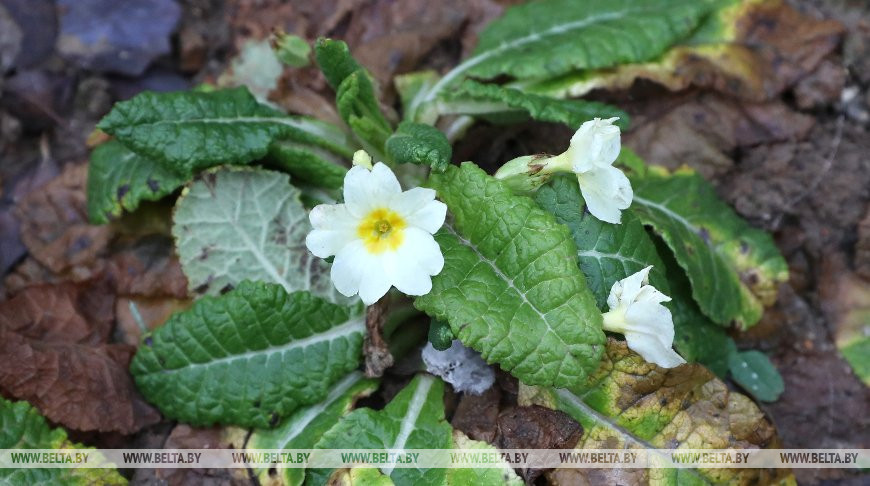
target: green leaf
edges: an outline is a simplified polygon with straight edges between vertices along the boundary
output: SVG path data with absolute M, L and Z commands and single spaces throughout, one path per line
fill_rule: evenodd
M 325 433 L 316 446 L 317 449 L 450 449 L 452 429 L 445 419 L 443 398 L 444 386 L 442 381 L 430 375 L 418 375 L 383 408 L 379 411 L 363 408 L 352 411 L 334 427 Z M 385 467 L 380 471 L 389 476 L 396 485 L 444 485 L 447 469 L 390 468 Z M 311 484 L 324 484 L 332 471 L 314 468 L 307 473 Z
M 416 299 L 415 305 L 434 318 L 448 321 L 454 333 L 465 345 L 478 351 L 490 363 L 495 362 L 528 384 L 567 386 L 581 380 L 597 368 L 604 341 L 600 314 L 582 273 L 577 266 L 576 248 L 567 229 L 542 210 L 529 198 L 516 195 L 471 163 L 465 163 L 460 167 L 450 166 L 444 174 L 432 174 L 431 183 L 448 207 L 452 217 L 436 235 L 445 259 L 444 270 L 434 278 L 432 292 Z
M 100 121 L 99 128 L 114 136 L 131 149 L 164 165 L 164 168 L 184 174 L 225 163 L 244 164 L 263 157 L 275 138 L 287 138 L 331 148 L 343 144 L 332 129 L 327 129 L 327 124 L 302 117 L 291 117 L 258 103 L 245 87 L 208 92 L 142 93 L 129 100 L 117 103 L 109 114 Z
M 723 328 L 715 324 L 701 312 L 691 294 L 691 287 L 688 279 L 674 258 L 673 254 L 661 239 L 656 239 L 656 246 L 665 266 L 672 302 L 665 304 L 671 309 L 675 330 L 674 347 L 682 357 L 688 361 L 701 363 L 720 378 L 725 380 L 728 370 L 730 356 L 737 351 L 736 344 Z
M 586 277 L 587 283 L 595 298 L 599 309 L 605 310 L 607 298 L 613 285 L 618 281 L 651 265 L 650 283 L 668 296 L 669 288 L 664 265 L 653 242 L 640 221 L 630 210 L 622 211 L 622 224 L 616 225 L 603 222 L 588 213 L 575 176 L 556 177 L 549 185 L 542 186 L 535 195 L 535 201 L 546 211 L 553 214 L 557 222 L 568 227 L 575 243 L 580 267 Z
M 509 464 L 502 460 L 498 464 L 501 468 L 452 468 L 447 471 L 447 486 L 463 486 L 467 485 L 484 486 L 521 486 L 526 483 L 520 478 Z M 498 448 L 483 441 L 472 440 L 459 430 L 453 430 L 453 445 L 455 449 L 476 450 L 487 453 L 499 453 Z
M 337 303 L 347 304 L 357 301 L 338 294 L 329 277 L 330 264 L 310 254 L 303 241 L 311 228 L 306 211 L 299 200 L 300 192 L 289 183 L 289 177 L 282 173 L 260 169 L 227 167 L 206 172 L 183 191 L 174 211 L 172 230 L 182 268 L 194 293 L 214 295 L 237 286 L 242 280 L 263 281 L 280 284 L 287 292 L 304 290 Z
M 354 371 L 332 385 L 327 396 L 320 402 L 297 410 L 274 429 L 255 429 L 246 443 L 246 449 L 313 449 L 324 433 L 334 426 L 339 420 L 350 412 L 357 400 L 374 392 L 378 385 L 377 380 L 365 379 L 361 372 Z M 299 468 L 282 468 L 278 470 L 286 486 L 302 485 L 306 470 Z M 269 484 L 272 479 L 267 468 L 255 471 L 262 484 Z
M 385 142 L 392 132 L 392 127 L 381 111 L 371 76 L 352 56 L 345 42 L 320 37 L 315 44 L 315 57 L 320 68 L 330 85 L 336 92 L 336 105 L 342 118 L 361 141 L 365 148 L 377 156 L 383 153 Z
M 306 40 L 298 36 L 289 34 L 282 32 L 275 34 L 273 47 L 275 54 L 281 62 L 292 67 L 298 68 L 307 66 L 310 62 L 311 46 Z
M 337 470 L 328 478 L 326 484 L 330 486 L 394 486 L 395 483 L 387 476 L 383 474 L 376 468 L 368 466 L 356 466 L 352 468 Z
M 784 382 L 776 368 L 767 356 L 762 352 L 751 350 L 734 353 L 730 356 L 729 365 L 733 380 L 752 396 L 761 401 L 770 402 L 776 401 L 784 390 Z
M 687 36 L 711 9 L 711 0 L 588 0 L 581 2 L 570 0 L 545 0 L 512 7 L 500 18 L 493 22 L 481 33 L 479 42 L 470 59 L 464 63 L 474 63 L 467 71 L 471 77 L 490 78 L 505 74 L 519 78 L 554 76 L 576 69 L 602 68 L 655 58 L 677 41 Z
M 451 163 L 452 149 L 450 143 L 441 131 L 430 125 L 405 121 L 400 124 L 396 132 L 386 141 L 385 148 L 387 154 L 395 163 L 409 163 L 430 166 L 435 172 L 442 172 Z
M 669 369 L 663 369 L 648 363 L 627 348 L 624 342 L 611 339 L 599 370 L 585 383 L 565 389 L 540 389 L 530 392 L 521 384 L 520 405 L 529 405 L 527 395 L 534 403 L 564 411 L 583 425 L 583 436 L 575 448 L 596 449 L 738 449 L 775 447 L 778 442 L 774 427 L 751 399 L 728 389 L 727 385 L 699 364 L 689 364 Z M 740 469 L 713 469 L 704 470 L 682 469 L 651 469 L 642 484 L 682 485 L 689 484 L 725 484 L 731 481 L 749 484 L 772 484 L 790 474 L 788 470 Z M 579 469 L 569 473 L 557 470 L 562 484 L 578 484 L 587 478 L 588 471 Z
M 317 403 L 329 394 L 330 385 L 359 365 L 365 318 L 351 315 L 348 308 L 335 305 L 305 292 L 286 293 L 280 285 L 245 281 L 238 288 L 219 297 L 205 297 L 195 302 L 191 309 L 174 315 L 161 327 L 145 338 L 131 364 L 131 371 L 140 391 L 168 417 L 195 425 L 226 424 L 259 427 L 274 425 L 301 406 Z
M 33 407 L 25 401 L 13 402 L 0 397 L 0 449 L 76 449 L 89 454 L 90 463 L 100 463 L 99 453 L 94 449 L 70 441 L 62 428 L 51 428 L 45 418 Z M 125 485 L 128 481 L 118 473 L 115 468 L 72 468 L 0 468 L 0 482 L 9 485 L 60 484 L 67 485 Z
M 455 337 L 448 323 L 435 319 L 431 319 L 428 334 L 428 340 L 436 350 L 443 351 L 450 348 Z
M 634 197 L 631 208 L 644 223 L 653 226 L 672 250 L 680 266 L 685 270 L 692 285 L 692 295 L 705 315 L 718 324 L 727 326 L 733 322 L 744 328 L 752 326 L 760 319 L 764 304 L 774 301 L 777 285 L 787 279 L 787 266 L 769 234 L 752 227 L 716 196 L 715 189 L 699 175 L 689 169 L 681 169 L 670 174 L 663 168 L 651 167 L 641 173 L 629 174 L 634 190 Z
M 156 201 L 170 194 L 183 185 L 191 177 L 167 169 L 160 164 L 129 150 L 120 142 L 111 140 L 95 148 L 92 152 L 88 169 L 87 194 L 87 204 L 89 220 L 94 224 L 104 224 L 120 216 L 124 210 L 133 212 L 142 201 Z
M 575 130 L 584 122 L 596 117 L 605 118 L 618 117 L 617 125 L 624 130 L 628 128 L 629 120 L 628 114 L 617 108 L 603 103 L 580 100 L 560 100 L 549 97 L 526 93 L 519 90 L 492 84 L 484 84 L 471 80 L 466 80 L 455 88 L 443 94 L 437 105 L 437 112 L 442 115 L 450 114 L 483 116 L 488 119 L 497 121 L 500 114 L 510 116 L 517 113 L 523 113 L 537 120 L 564 124 Z
M 281 140 L 272 144 L 269 149 L 269 161 L 276 166 L 289 173 L 295 180 L 329 189 L 337 189 L 341 188 L 348 169 L 342 159 L 327 151 L 318 147 L 304 144 L 289 140 Z
M 598 306 L 602 311 L 607 309 L 606 300 L 612 286 L 618 281 L 650 265 L 654 266 L 649 275 L 650 283 L 673 300 L 665 304 L 672 312 L 675 330 L 674 348 L 689 362 L 700 362 L 722 378 L 727 373 L 730 350 L 736 350 L 733 340 L 701 313 L 692 299 L 688 281 L 667 247 L 658 248 L 640 221 L 630 209 L 623 212 L 621 224 L 617 225 L 602 222 L 584 210 L 585 203 L 574 176 L 563 176 L 540 188 L 535 195 L 535 200 L 542 208 L 555 216 L 556 220 L 570 229 L 578 250 L 579 264 L 596 299 Z M 659 255 L 667 252 L 665 260 Z
M 415 120 L 414 115 L 415 108 L 438 81 L 440 77 L 436 71 L 430 70 L 426 70 L 398 75 L 394 77 L 394 85 L 399 95 L 402 108 L 403 119 L 411 121 Z

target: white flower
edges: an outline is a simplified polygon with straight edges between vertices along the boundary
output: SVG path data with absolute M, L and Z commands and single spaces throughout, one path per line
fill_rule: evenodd
M 604 314 L 604 330 L 624 334 L 629 347 L 648 361 L 665 368 L 671 368 L 686 362 L 672 348 L 674 336 L 674 328 L 671 312 L 660 303 L 670 301 L 670 298 L 648 284 L 648 275 L 652 265 L 615 283 L 611 289 L 607 302 L 610 310 Z
M 562 155 L 571 165 L 571 170 L 577 174 L 580 188 L 591 214 L 602 221 L 617 224 L 621 222 L 621 210 L 629 207 L 634 196 L 629 180 L 621 170 L 612 166 L 620 152 L 620 128 L 612 123 L 619 118 L 603 119 L 597 118 L 582 124 L 572 138 L 568 150 Z
M 440 248 L 432 236 L 443 224 L 446 216 L 446 205 L 435 199 L 435 190 L 417 187 L 403 192 L 395 175 L 387 166 L 379 162 L 370 170 L 363 166 L 353 166 L 344 179 L 344 204 L 325 204 L 316 206 L 309 215 L 313 229 L 306 239 L 307 248 L 316 256 L 323 258 L 335 255 L 331 271 L 331 278 L 337 290 L 345 296 L 359 295 L 365 304 L 371 305 L 387 293 L 392 285 L 407 295 L 425 295 L 432 289 L 431 277 L 442 271 L 444 260 Z

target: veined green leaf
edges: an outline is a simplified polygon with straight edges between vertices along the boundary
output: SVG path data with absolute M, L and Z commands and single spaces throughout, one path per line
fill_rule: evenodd
M 172 230 L 183 271 L 188 278 L 189 288 L 196 293 L 213 295 L 235 287 L 244 280 L 263 281 L 280 284 L 287 292 L 306 290 L 337 303 L 347 304 L 357 301 L 338 294 L 329 277 L 329 264 L 309 253 L 303 241 L 311 228 L 306 211 L 299 200 L 300 192 L 290 184 L 287 174 L 260 169 L 228 167 L 206 172 L 183 191 L 174 212 Z
M 99 128 L 113 135 L 131 149 L 160 163 L 166 168 L 183 174 L 225 163 L 244 164 L 263 157 L 275 138 L 289 138 L 335 150 L 342 149 L 343 142 L 335 129 L 324 123 L 303 117 L 286 116 L 273 109 L 258 103 L 245 87 L 208 92 L 142 93 L 129 100 L 118 103 L 98 124 Z
M 387 155 L 396 163 L 409 163 L 430 166 L 434 171 L 441 172 L 451 163 L 452 149 L 450 143 L 441 131 L 430 125 L 406 121 L 400 124 L 396 132 L 386 141 L 385 147 Z
M 729 367 L 734 381 L 741 385 L 745 391 L 760 401 L 771 402 L 776 401 L 784 390 L 784 382 L 776 368 L 765 354 L 754 350 L 731 353 L 729 360 Z
M 400 98 L 402 109 L 403 119 L 410 121 L 424 121 L 415 117 L 414 108 L 420 105 L 423 97 L 425 97 L 430 89 L 437 83 L 440 78 L 437 72 L 433 70 L 426 70 L 398 75 L 394 77 L 394 84 Z
M 280 285 L 245 281 L 236 289 L 218 297 L 203 297 L 188 310 L 174 315 L 161 327 L 145 338 L 131 364 L 131 371 L 141 392 L 167 416 L 196 425 L 219 423 L 263 428 L 277 423 L 301 406 L 315 404 L 328 395 L 331 385 L 359 365 L 364 324 L 364 317 L 351 315 L 350 310 L 303 292 L 286 293 Z
M 33 407 L 25 401 L 13 402 L 0 397 L 0 449 L 76 449 L 89 454 L 89 462 L 99 464 L 101 460 L 97 451 L 69 440 L 65 431 L 60 428 L 51 428 L 45 418 Z M 5 485 L 15 485 L 28 486 L 38 484 L 56 484 L 89 486 L 94 485 L 125 485 L 128 481 L 118 473 L 115 468 L 72 468 L 0 468 L 0 481 Z
M 702 311 L 715 322 L 722 325 L 736 323 L 744 328 L 752 326 L 760 319 L 764 304 L 774 301 L 778 284 L 787 279 L 787 266 L 769 234 L 752 227 L 716 196 L 714 188 L 691 169 L 680 169 L 671 174 L 662 168 L 650 167 L 641 173 L 635 172 L 629 175 L 634 189 L 634 197 L 631 208 L 644 223 L 653 226 L 672 250 L 679 264 L 685 270 L 692 285 L 692 294 Z
M 599 371 L 584 384 L 566 389 L 538 389 L 533 392 L 521 390 L 520 397 L 527 396 L 535 403 L 564 411 L 582 424 L 585 431 L 576 448 L 641 449 L 734 449 L 776 447 L 776 434 L 773 426 L 749 398 L 729 390 L 725 384 L 700 365 L 689 364 L 665 370 L 648 363 L 627 348 L 624 342 L 610 339 Z M 637 484 L 659 484 L 668 485 L 737 483 L 742 484 L 771 484 L 789 474 L 788 470 L 740 469 L 649 469 L 639 474 Z M 556 470 L 551 474 L 562 475 L 560 483 L 578 482 L 586 474 L 586 470 Z
M 434 318 L 447 321 L 455 334 L 464 344 L 478 351 L 490 363 L 495 362 L 528 384 L 568 386 L 581 380 L 597 368 L 604 341 L 600 314 L 582 273 L 577 266 L 576 248 L 566 227 L 558 224 L 529 198 L 515 195 L 472 163 L 465 163 L 460 167 L 450 166 L 444 174 L 433 174 L 431 183 L 448 207 L 451 218 L 435 236 L 445 257 L 444 270 L 433 279 L 433 289 L 429 294 L 416 298 L 415 305 Z
M 450 449 L 452 427 L 445 420 L 443 398 L 444 386 L 442 381 L 430 375 L 420 375 L 415 378 L 380 411 L 364 408 L 354 410 L 323 435 L 316 445 L 317 449 Z M 422 469 L 382 467 L 381 472 L 389 476 L 396 485 L 443 485 L 446 479 L 447 469 Z M 307 472 L 311 484 L 323 484 L 333 471 L 314 469 Z
M 715 324 L 701 312 L 691 293 L 691 285 L 685 273 L 676 261 L 670 249 L 660 239 L 656 239 L 656 246 L 665 266 L 672 301 L 665 304 L 672 312 L 675 332 L 674 347 L 682 357 L 688 361 L 701 363 L 722 380 L 727 376 L 730 356 L 737 351 L 736 344 L 723 328 Z
M 129 150 L 121 143 L 115 140 L 111 140 L 95 148 L 92 152 L 88 169 L 87 194 L 88 217 L 91 223 L 104 224 L 121 215 L 124 210 L 131 212 L 135 210 L 142 201 L 153 201 L 158 200 L 170 194 L 183 185 L 191 177 L 170 170 L 152 160 Z
M 514 89 L 491 84 L 484 84 L 471 80 L 465 80 L 455 88 L 443 94 L 437 105 L 437 112 L 442 115 L 452 114 L 477 116 L 497 121 L 500 115 L 514 116 L 519 112 L 537 120 L 564 124 L 575 130 L 583 123 L 596 117 L 605 118 L 618 117 L 617 125 L 624 130 L 628 128 L 629 118 L 627 113 L 613 106 L 598 102 L 579 100 L 560 100 L 549 97 L 527 93 Z
M 447 471 L 447 486 L 464 486 L 468 485 L 483 486 L 521 486 L 526 483 L 520 478 L 509 464 L 502 460 L 499 464 L 500 468 L 452 468 Z M 498 448 L 483 441 L 472 440 L 459 430 L 453 430 L 453 445 L 455 449 L 474 450 L 497 453 Z
M 535 195 L 535 200 L 541 207 L 555 216 L 556 220 L 570 229 L 578 250 L 579 263 L 601 310 L 607 310 L 606 300 L 613 285 L 618 281 L 650 265 L 654 266 L 649 275 L 651 285 L 672 298 L 671 302 L 665 304 L 672 312 L 675 331 L 674 347 L 688 362 L 700 362 L 722 378 L 727 372 L 729 354 L 737 350 L 732 339 L 700 312 L 692 298 L 689 284 L 667 247 L 658 248 L 640 221 L 630 209 L 623 212 L 621 224 L 615 225 L 603 222 L 584 211 L 585 204 L 574 176 L 563 176 L 540 188 Z M 665 260 L 660 256 L 661 252 L 667 252 Z
M 318 65 L 332 88 L 336 91 L 336 105 L 340 115 L 363 144 L 365 148 L 377 156 L 383 153 L 385 142 L 392 132 L 392 127 L 381 111 L 371 75 L 352 57 L 346 43 L 336 40 L 321 38 L 315 42 L 315 55 Z
M 354 371 L 332 385 L 327 396 L 316 404 L 300 408 L 273 429 L 255 429 L 246 443 L 246 449 L 312 449 L 326 431 L 333 427 L 341 418 L 349 413 L 357 400 L 374 392 L 378 385 L 377 380 L 365 379 L 361 372 Z M 297 486 L 303 483 L 306 470 L 299 468 L 279 468 L 284 486 Z M 270 478 L 268 469 L 255 470 L 262 484 L 269 484 Z
M 433 101 L 460 77 L 493 78 L 502 75 L 524 78 L 552 77 L 577 69 L 606 68 L 629 62 L 637 62 L 655 58 L 676 42 L 688 36 L 712 7 L 713 0 L 540 0 L 512 7 L 500 18 L 491 23 L 482 33 L 478 44 L 471 56 L 452 70 L 422 96 L 409 112 L 416 113 L 417 108 Z
M 295 180 L 329 189 L 340 189 L 348 169 L 345 163 L 341 158 L 326 150 L 318 147 L 296 142 L 291 140 L 279 140 L 269 146 L 269 161 L 276 166 L 289 173 Z
M 535 195 L 535 200 L 543 209 L 552 214 L 558 222 L 569 228 L 577 248 L 580 267 L 586 277 L 587 283 L 595 298 L 599 309 L 605 310 L 607 297 L 614 283 L 651 265 L 650 283 L 663 293 L 669 296 L 669 288 L 664 265 L 653 242 L 640 221 L 630 210 L 622 211 L 622 224 L 616 225 L 603 222 L 588 213 L 575 176 L 563 176 L 555 178 L 550 184 L 541 187 Z

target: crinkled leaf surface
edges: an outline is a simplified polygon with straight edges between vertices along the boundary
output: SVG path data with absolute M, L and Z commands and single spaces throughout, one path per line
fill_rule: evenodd
M 568 231 L 527 197 L 515 195 L 472 163 L 465 163 L 460 167 L 450 166 L 445 173 L 432 175 L 431 183 L 450 210 L 449 220 L 436 236 L 445 258 L 444 270 L 433 279 L 433 290 L 428 294 L 416 299 L 415 305 L 433 317 L 448 322 L 456 336 L 466 345 L 478 351 L 490 363 L 495 362 L 528 384 L 568 386 L 581 380 L 597 368 L 604 341 L 600 314 L 584 277 L 577 265 L 577 250 Z
M 764 353 L 754 350 L 731 353 L 729 360 L 729 366 L 733 379 L 751 395 L 761 401 L 769 402 L 776 401 L 784 390 L 784 383 L 782 378 L 774 365 Z
M 25 401 L 12 402 L 0 397 L 0 449 L 78 449 L 96 455 L 96 451 L 69 440 L 65 431 L 60 428 L 51 428 L 45 418 L 33 407 Z M 2 468 L 0 472 L 0 483 L 13 485 L 56 484 L 89 486 L 94 485 L 124 485 L 128 482 L 113 468 L 46 468 L 42 469 L 32 468 Z
M 729 390 L 727 386 L 699 364 L 689 364 L 670 369 L 664 369 L 648 363 L 627 348 L 624 342 L 611 339 L 599 370 L 584 385 L 532 395 L 537 403 L 564 411 L 583 424 L 584 433 L 576 448 L 637 449 L 672 448 L 711 449 L 775 448 L 779 443 L 773 426 L 749 398 Z M 733 481 L 742 484 L 766 484 L 775 482 L 771 474 L 787 475 L 788 470 L 738 469 L 650 469 L 637 472 L 637 484 L 707 484 Z M 578 480 L 577 475 L 589 474 L 584 470 L 556 470 L 559 479 L 568 483 Z
M 288 416 L 301 406 L 317 403 L 329 394 L 330 385 L 358 366 L 364 329 L 364 317 L 352 315 L 348 308 L 333 304 L 305 292 L 288 293 L 278 284 L 244 281 L 236 289 L 218 297 L 205 297 L 197 301 L 191 309 L 174 315 L 161 327 L 145 338 L 131 365 L 131 371 L 142 393 L 167 416 L 195 425 L 219 423 L 259 427 L 267 427 Z
M 353 301 L 338 294 L 329 277 L 329 263 L 313 256 L 306 248 L 304 240 L 311 228 L 307 212 L 299 201 L 300 191 L 290 184 L 288 176 L 278 172 L 249 168 L 221 168 L 204 174 L 183 191 L 174 213 L 172 230 L 182 267 L 193 292 L 213 295 L 234 287 L 246 279 L 280 284 L 288 292 L 306 290 L 337 303 L 349 303 Z
M 95 148 L 92 153 L 88 170 L 87 193 L 87 204 L 89 221 L 96 224 L 104 224 L 121 215 L 123 211 L 133 212 L 142 201 L 153 201 L 158 200 L 173 192 L 184 184 L 190 178 L 165 167 L 128 149 L 120 142 L 112 140 Z
M 332 88 L 336 91 L 336 104 L 339 114 L 366 147 L 376 154 L 381 154 L 387 139 L 392 132 L 392 127 L 381 111 L 372 77 L 352 56 L 346 43 L 338 40 L 319 38 L 315 44 L 315 55 L 318 65 Z
M 650 59 L 660 54 L 676 41 L 688 35 L 710 9 L 712 2 L 705 0 L 589 0 L 581 2 L 570 0 L 544 0 L 513 7 L 485 29 L 471 58 L 464 63 L 471 64 L 468 74 L 476 77 L 489 78 L 504 74 L 520 78 L 558 75 L 574 69 L 599 68 Z
M 361 372 L 355 371 L 332 384 L 326 397 L 318 403 L 299 408 L 276 427 L 272 429 L 255 429 L 246 443 L 246 449 L 312 449 L 326 431 L 333 427 L 340 419 L 349 413 L 358 399 L 369 395 L 377 389 L 378 384 L 377 380 L 365 379 Z M 305 470 L 300 468 L 282 468 L 278 470 L 286 486 L 302 485 L 305 475 Z M 256 470 L 261 484 L 268 484 L 271 480 L 268 469 Z
M 338 156 L 322 148 L 290 140 L 281 140 L 272 144 L 269 149 L 269 161 L 274 165 L 289 173 L 294 180 L 329 189 L 339 189 L 343 185 L 344 177 L 348 169 L 345 162 Z
M 666 246 L 658 247 L 631 209 L 624 211 L 621 224 L 617 225 L 602 222 L 585 211 L 585 203 L 576 180 L 573 176 L 556 177 L 549 185 L 542 186 L 535 195 L 535 200 L 541 207 L 555 216 L 556 221 L 568 227 L 577 246 L 580 266 L 601 310 L 607 310 L 606 299 L 614 283 L 650 265 L 654 266 L 649 275 L 650 284 L 673 299 L 665 304 L 672 312 L 675 330 L 674 348 L 689 362 L 699 362 L 707 366 L 719 376 L 724 377 L 728 367 L 728 356 L 736 349 L 730 337 L 701 313 L 692 299 L 689 283 Z M 660 257 L 661 252 L 667 252 L 665 260 Z
M 99 122 L 98 127 L 112 135 L 133 150 L 162 164 L 168 169 L 184 174 L 224 163 L 244 164 L 265 156 L 270 145 L 276 138 L 288 138 L 334 149 L 342 145 L 340 134 L 327 124 L 303 117 L 290 117 L 257 102 L 245 87 L 207 92 L 196 91 L 165 93 L 144 92 L 127 101 L 120 102 Z
M 499 114 L 525 113 L 532 118 L 537 120 L 564 124 L 574 129 L 578 128 L 582 123 L 596 117 L 605 118 L 618 117 L 616 124 L 624 130 L 628 127 L 629 117 L 627 113 L 613 106 L 598 102 L 579 100 L 561 100 L 529 93 L 510 88 L 492 84 L 485 84 L 470 80 L 465 80 L 455 88 L 443 94 L 438 104 L 439 114 L 454 114 L 484 116 L 488 119 L 497 121 Z
M 713 187 L 694 171 L 686 168 L 670 173 L 659 167 L 650 167 L 642 172 L 635 172 L 629 176 L 634 189 L 634 197 L 631 208 L 644 223 L 651 225 L 673 251 L 677 261 L 686 272 L 692 285 L 692 293 L 701 310 L 713 321 L 722 325 L 736 323 L 745 328 L 752 326 L 760 319 L 764 304 L 773 303 L 779 283 L 787 279 L 787 266 L 769 234 L 752 227 L 717 196 Z
M 400 124 L 397 130 L 386 142 L 385 149 L 389 157 L 396 163 L 409 163 L 429 166 L 434 170 L 440 172 L 444 170 L 451 161 L 452 149 L 450 143 L 441 131 L 430 125 L 406 121 Z
M 588 213 L 575 176 L 564 176 L 555 178 L 549 185 L 542 186 L 535 194 L 535 200 L 543 209 L 552 214 L 558 222 L 569 228 L 577 248 L 579 264 L 600 309 L 607 310 L 606 300 L 614 283 L 651 265 L 650 283 L 668 296 L 669 290 L 664 264 L 659 256 L 652 240 L 637 217 L 629 210 L 623 212 L 621 224 L 617 225 L 603 222 Z
M 445 421 L 443 397 L 444 386 L 441 380 L 430 375 L 418 375 L 380 411 L 364 408 L 354 410 L 323 435 L 316 445 L 317 449 L 451 449 L 451 426 Z M 396 485 L 444 485 L 447 469 L 384 468 L 380 471 L 389 476 Z M 310 484 L 324 484 L 332 470 L 314 469 L 307 472 Z

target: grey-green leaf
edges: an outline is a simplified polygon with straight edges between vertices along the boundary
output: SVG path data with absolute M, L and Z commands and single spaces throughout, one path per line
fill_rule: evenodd
M 430 166 L 434 171 L 442 172 L 451 161 L 452 151 L 450 143 L 441 131 L 430 125 L 406 121 L 400 124 L 396 132 L 387 139 L 385 146 L 388 155 L 395 163 L 409 163 Z
M 601 316 L 577 262 L 577 250 L 568 231 L 527 197 L 514 195 L 499 182 L 471 163 L 465 163 L 460 167 L 450 166 L 445 173 L 432 175 L 431 183 L 450 210 L 450 219 L 436 235 L 445 259 L 444 270 L 434 278 L 432 292 L 416 299 L 415 305 L 433 317 L 448 321 L 454 333 L 465 345 L 478 351 L 490 363 L 494 362 L 527 383 L 566 386 L 583 379 L 597 368 L 605 339 L 601 325 Z
M 213 295 L 234 287 L 244 280 L 263 281 L 280 284 L 287 292 L 306 290 L 337 303 L 347 304 L 357 301 L 338 294 L 329 277 L 329 263 L 315 257 L 307 250 L 304 240 L 311 228 L 306 211 L 299 200 L 300 192 L 290 184 L 287 174 L 254 168 L 226 167 L 205 173 L 184 190 L 174 211 L 172 231 L 183 270 L 194 293 Z
M 140 391 L 168 417 L 195 425 L 228 424 L 266 428 L 274 425 L 301 406 L 317 403 L 327 397 L 331 385 L 359 365 L 365 318 L 351 314 L 350 310 L 303 292 L 287 293 L 280 285 L 245 281 L 236 289 L 218 297 L 205 297 L 197 301 L 191 309 L 174 315 L 161 327 L 145 338 L 131 364 L 131 371 Z
M 158 200 L 172 193 L 186 182 L 191 176 L 178 173 L 132 151 L 116 140 L 111 140 L 95 148 L 92 153 L 88 170 L 87 193 L 88 216 L 91 223 L 104 224 L 120 216 L 125 211 L 133 212 L 142 201 L 153 201 Z
M 35 408 L 25 401 L 11 402 L 0 396 L 0 449 L 75 449 L 88 454 L 91 464 L 99 463 L 101 459 L 97 451 L 69 440 L 65 431 L 60 428 L 51 428 L 48 422 Z M 17 485 L 26 486 L 42 484 L 50 485 L 54 484 L 90 486 L 95 485 L 126 485 L 127 481 L 114 467 L 100 468 L 0 468 L 0 483 L 7 485 Z
M 554 215 L 556 221 L 568 227 L 577 247 L 579 263 L 599 308 L 605 311 L 607 297 L 614 283 L 651 265 L 650 283 L 663 293 L 670 295 L 664 264 L 659 256 L 654 244 L 642 224 L 630 210 L 622 211 L 622 224 L 616 225 L 603 222 L 588 213 L 575 176 L 563 176 L 555 178 L 549 185 L 542 186 L 535 195 L 535 201 L 545 210 Z
M 729 367 L 733 380 L 739 384 L 743 389 L 758 400 L 768 402 L 776 401 L 784 390 L 784 383 L 780 374 L 767 356 L 762 352 L 751 350 L 731 354 L 729 361 Z
M 691 169 L 680 169 L 671 174 L 659 167 L 650 167 L 640 172 L 634 171 L 629 175 L 634 189 L 634 197 L 631 208 L 644 223 L 654 227 L 674 253 L 677 261 L 686 272 L 692 285 L 692 295 L 705 315 L 718 324 L 725 326 L 735 323 L 745 328 L 753 325 L 760 319 L 764 304 L 775 298 L 775 286 L 787 278 L 787 266 L 769 234 L 753 228 L 717 197 L 714 188 Z
M 312 449 L 326 431 L 332 428 L 341 418 L 349 413 L 358 399 L 368 396 L 377 389 L 378 381 L 364 378 L 362 372 L 354 371 L 333 384 L 327 396 L 318 403 L 300 408 L 273 429 L 257 429 L 252 432 L 246 444 L 246 449 Z M 305 476 L 305 470 L 300 468 L 282 468 L 278 471 L 286 486 L 297 486 L 302 484 Z M 271 479 L 268 469 L 255 470 L 262 484 L 270 484 Z
M 560 100 L 549 97 L 526 93 L 516 89 L 492 84 L 485 84 L 466 79 L 463 83 L 443 94 L 438 104 L 438 112 L 443 115 L 450 114 L 481 116 L 497 122 L 500 116 L 508 116 L 512 119 L 518 113 L 524 113 L 536 120 L 565 124 L 574 130 L 583 123 L 596 117 L 605 118 L 618 117 L 617 125 L 624 130 L 628 128 L 629 118 L 627 113 L 613 106 L 598 102 L 581 100 Z
M 314 143 L 333 144 L 331 140 L 323 140 L 322 123 L 302 117 L 290 117 L 257 102 L 245 87 L 208 92 L 199 91 L 166 93 L 144 92 L 129 100 L 117 103 L 109 114 L 100 121 L 98 127 L 115 137 L 133 150 L 162 164 L 169 170 L 185 173 L 225 163 L 244 164 L 263 157 L 274 139 L 281 137 Z
M 383 410 L 377 411 L 365 408 L 355 410 L 349 414 L 334 427 L 325 433 L 315 447 L 319 449 L 450 449 L 452 442 L 451 437 L 452 429 L 445 419 L 443 398 L 444 386 L 442 381 L 430 375 L 420 375 L 415 378 L 387 404 Z M 427 469 L 382 467 L 381 472 L 389 476 L 397 486 L 412 486 L 421 485 L 444 486 L 447 469 Z M 319 469 L 308 471 L 308 484 L 324 484 L 332 471 Z

